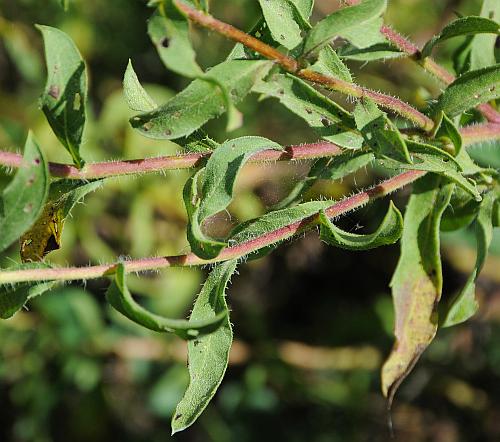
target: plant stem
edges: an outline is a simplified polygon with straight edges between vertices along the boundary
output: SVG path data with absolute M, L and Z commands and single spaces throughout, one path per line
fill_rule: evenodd
M 432 120 L 408 104 L 398 99 L 342 80 L 334 77 L 316 73 L 308 69 L 300 69 L 297 61 L 272 47 L 236 28 L 188 5 L 181 0 L 174 0 L 175 5 L 192 21 L 242 44 L 268 58 L 277 62 L 283 69 L 304 79 L 321 84 L 330 89 L 355 97 L 369 97 L 382 107 L 397 113 L 411 121 L 426 131 L 431 131 L 434 125 Z
M 192 253 L 184 255 L 161 257 L 153 257 L 127 261 L 123 262 L 126 273 L 138 272 L 170 267 L 201 265 L 241 258 L 257 250 L 284 240 L 303 232 L 311 230 L 318 224 L 318 215 L 314 215 L 275 230 L 243 243 L 224 249 L 217 258 L 210 260 L 204 260 Z M 109 264 L 85 267 L 15 270 L 5 270 L 0 272 L 0 284 L 54 280 L 65 281 L 96 278 L 111 275 L 115 272 L 117 264 Z M 334 203 L 324 211 L 328 216 L 333 218 L 359 208 L 373 200 L 380 198 L 399 189 L 423 176 L 426 172 L 420 171 L 408 171 L 388 179 L 369 189 Z
M 81 170 L 70 164 L 54 163 L 50 162 L 48 166 L 50 174 L 54 177 L 79 180 L 89 180 L 137 174 L 152 173 L 167 170 L 183 169 L 195 167 L 201 164 L 210 157 L 211 152 L 204 152 L 200 153 L 189 153 L 162 157 L 94 163 L 87 163 Z M 288 146 L 282 151 L 271 149 L 256 152 L 248 161 L 255 163 L 273 161 L 292 161 L 334 156 L 342 153 L 343 149 L 332 143 L 324 141 L 315 143 Z M 0 165 L 8 167 L 19 168 L 22 163 L 22 155 L 11 152 L 0 151 Z
M 412 42 L 385 24 L 381 26 L 380 31 L 390 42 L 402 52 L 408 55 L 421 66 L 425 70 L 442 82 L 446 85 L 448 85 L 455 81 L 455 76 L 452 74 L 430 57 L 422 58 L 420 49 Z M 491 105 L 485 103 L 477 106 L 478 109 L 489 122 L 500 123 L 500 113 L 494 109 Z M 358 4 L 360 0 L 345 0 L 345 2 L 348 6 L 352 6 Z
M 190 153 L 151 158 L 93 163 L 87 163 L 81 170 L 70 164 L 55 163 L 51 162 L 48 164 L 49 172 L 53 177 L 80 180 L 89 180 L 148 173 L 154 173 L 166 170 L 174 170 L 191 168 L 200 165 L 210 157 L 211 152 L 204 152 L 200 153 Z M 253 163 L 276 161 L 293 161 L 313 159 L 338 155 L 344 151 L 341 147 L 325 140 L 320 142 L 288 146 L 283 152 L 271 149 L 261 151 L 253 155 L 248 162 Z M 463 127 L 460 130 L 464 143 L 469 145 L 483 141 L 500 140 L 500 124 L 487 123 Z M 0 151 L 0 166 L 16 168 L 20 167 L 22 163 L 22 155 L 12 152 Z

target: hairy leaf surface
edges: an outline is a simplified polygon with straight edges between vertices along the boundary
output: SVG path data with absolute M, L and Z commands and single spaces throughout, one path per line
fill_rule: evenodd
M 228 308 L 225 298 L 225 292 L 229 279 L 235 271 L 237 263 L 235 259 L 218 265 L 213 269 L 207 281 L 195 303 L 190 318 L 190 322 L 208 321 L 212 320 L 222 313 L 225 314 L 225 318 L 219 328 L 212 333 L 197 338 L 188 342 L 188 362 L 190 378 L 190 383 L 182 399 L 177 406 L 172 421 L 172 434 L 181 431 L 193 424 L 209 403 L 221 383 L 228 364 L 229 353 L 233 337 Z
M 199 336 L 202 334 L 210 333 L 217 329 L 227 318 L 227 310 L 222 310 L 213 316 L 208 316 L 195 321 L 191 320 L 174 319 L 168 318 L 152 313 L 137 303 L 133 298 L 127 287 L 126 282 L 125 270 L 123 264 L 119 263 L 117 266 L 116 273 L 114 280 L 109 287 L 106 293 L 106 299 L 114 308 L 126 317 L 136 323 L 151 330 L 159 332 L 171 332 L 180 336 L 185 339 L 191 339 Z M 217 288 L 220 282 L 215 276 L 209 276 L 199 296 L 203 296 L 206 291 L 210 292 Z
M 367 250 L 394 243 L 398 241 L 401 236 L 403 229 L 403 218 L 400 212 L 391 200 L 389 208 L 383 220 L 375 232 L 371 234 L 356 234 L 342 230 L 333 224 L 323 210 L 320 214 L 320 238 L 328 244 L 339 248 L 356 251 L 363 250 Z

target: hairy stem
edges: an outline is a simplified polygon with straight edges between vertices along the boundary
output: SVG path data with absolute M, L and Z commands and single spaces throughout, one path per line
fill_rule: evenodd
M 201 153 L 190 153 L 152 158 L 139 159 L 92 163 L 87 163 L 81 170 L 70 164 L 54 163 L 49 163 L 49 172 L 54 177 L 70 179 L 81 179 L 88 180 L 138 174 L 151 173 L 167 170 L 185 169 L 195 167 L 201 164 L 210 157 L 211 152 L 203 152 Z M 270 149 L 257 152 L 248 161 L 255 163 L 273 161 L 286 161 L 303 160 L 334 156 L 342 153 L 343 149 L 333 143 L 324 141 L 315 143 L 289 146 L 282 151 Z M 11 152 L 0 151 L 0 165 L 8 167 L 19 168 L 22 163 L 22 155 Z
M 224 249 L 217 258 L 210 260 L 204 260 L 192 253 L 184 255 L 146 258 L 123 262 L 126 273 L 138 272 L 170 267 L 201 265 L 241 258 L 259 249 L 290 238 L 297 234 L 313 229 L 318 223 L 318 215 L 315 215 L 270 232 L 248 241 Z M 109 264 L 85 267 L 15 270 L 0 271 L 0 284 L 53 280 L 65 281 L 97 278 L 113 274 L 118 264 Z M 367 190 L 358 193 L 333 204 L 326 211 L 327 215 L 332 218 L 359 208 L 373 200 L 383 197 L 399 189 L 423 176 L 426 172 L 420 171 L 407 171 L 384 181 Z
M 50 173 L 53 177 L 80 180 L 89 180 L 139 174 L 154 173 L 167 170 L 187 169 L 200 165 L 210 157 L 211 152 L 204 152 L 200 153 L 190 153 L 152 158 L 139 159 L 92 163 L 87 163 L 82 169 L 78 169 L 74 165 L 50 162 L 48 165 Z M 253 163 L 276 161 L 293 161 L 313 159 L 335 156 L 343 152 L 342 148 L 330 142 L 324 141 L 319 142 L 288 146 L 282 151 L 271 149 L 258 152 L 251 157 L 248 162 Z M 486 123 L 462 127 L 460 131 L 465 144 L 469 145 L 486 141 L 500 140 L 500 124 L 492 123 Z M 21 167 L 23 155 L 12 152 L 0 151 L 0 166 L 15 168 Z
M 316 73 L 308 69 L 300 69 L 297 61 L 255 38 L 236 28 L 196 9 L 179 0 L 173 0 L 177 7 L 192 21 L 244 45 L 267 58 L 276 62 L 285 70 L 307 80 L 321 84 L 330 89 L 355 97 L 369 97 L 382 107 L 395 112 L 411 121 L 426 131 L 431 131 L 434 125 L 432 120 L 408 104 L 398 99 L 342 80 L 334 77 Z

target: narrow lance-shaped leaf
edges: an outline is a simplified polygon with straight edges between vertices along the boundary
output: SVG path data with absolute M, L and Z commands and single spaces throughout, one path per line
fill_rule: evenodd
M 389 119 L 385 113 L 381 111 L 373 101 L 368 99 L 364 99 L 355 106 L 354 115 L 357 127 L 361 132 L 365 141 L 377 156 L 394 159 L 394 160 L 406 163 L 412 163 L 412 161 L 405 141 L 396 127 Z
M 126 284 L 125 269 L 123 263 L 118 263 L 114 280 L 109 287 L 106 293 L 106 299 L 116 310 L 132 321 L 144 327 L 157 332 L 171 332 L 176 334 L 185 339 L 192 339 L 203 334 L 211 333 L 227 320 L 227 310 L 221 309 L 215 315 L 195 320 L 187 320 L 167 318 L 153 313 L 149 311 L 137 303 L 133 298 Z M 199 296 L 201 296 L 206 291 L 212 291 L 218 287 L 219 281 L 211 275 L 205 283 Z
M 493 235 L 493 209 L 496 196 L 494 192 L 490 192 L 483 197 L 475 223 L 477 250 L 477 254 L 475 266 L 465 285 L 453 300 L 450 305 L 443 321 L 442 327 L 449 327 L 464 322 L 474 315 L 478 309 L 479 305 L 475 297 L 475 284 L 486 258 Z
M 440 110 L 450 117 L 457 116 L 463 112 L 478 105 L 500 97 L 500 63 L 489 67 L 468 72 L 459 77 L 441 94 L 435 107 L 436 115 Z
M 22 164 L 9 184 L 3 191 L 0 197 L 0 251 L 4 250 L 20 237 L 23 233 L 33 225 L 42 212 L 49 188 L 49 176 L 46 162 L 43 154 L 30 131 L 26 141 Z
M 7 319 L 11 317 L 20 310 L 31 299 L 53 288 L 58 282 L 56 281 L 48 281 L 50 282 L 22 283 L 14 285 L 6 284 L 0 285 L 0 319 Z M 8 269 L 9 270 L 23 270 L 43 268 L 51 268 L 47 264 L 39 263 L 27 263 Z
M 204 259 L 210 259 L 216 257 L 225 246 L 225 242 L 212 239 L 203 233 L 201 227 L 205 219 L 227 208 L 232 200 L 234 184 L 238 174 L 244 164 L 252 154 L 260 150 L 272 148 L 279 150 L 283 148 L 276 143 L 261 137 L 243 137 L 227 141 L 217 148 L 210 157 L 205 168 L 199 172 L 186 184 L 184 198 L 189 220 L 187 232 L 189 241 L 193 252 Z M 198 194 L 198 175 L 203 172 L 201 183 L 201 193 Z
M 397 242 L 401 236 L 403 229 L 403 217 L 391 200 L 389 208 L 383 220 L 375 232 L 371 234 L 356 234 L 344 231 L 333 224 L 323 210 L 320 214 L 320 238 L 328 244 L 337 247 L 349 250 L 367 250 Z
M 221 313 L 226 313 L 225 318 L 220 327 L 213 333 L 188 341 L 188 356 L 190 383 L 182 399 L 177 406 L 172 419 L 172 434 L 183 430 L 193 424 L 209 403 L 221 383 L 228 364 L 229 353 L 233 337 L 228 308 L 225 299 L 225 291 L 229 280 L 236 268 L 236 260 L 231 260 L 218 265 L 214 268 L 196 301 L 189 320 L 194 322 L 211 320 Z
M 157 106 L 157 105 L 140 83 L 138 78 L 133 68 L 131 60 L 129 60 L 123 81 L 123 86 L 125 98 L 128 105 L 131 109 L 140 112 L 146 112 L 154 110 Z
M 500 30 L 500 25 L 496 22 L 487 18 L 475 16 L 468 16 L 456 20 L 447 25 L 441 32 L 426 43 L 422 50 L 421 55 L 424 58 L 430 55 L 435 45 L 453 37 L 486 33 L 498 34 Z
M 260 5 L 266 21 L 274 40 L 288 49 L 292 49 L 299 45 L 302 40 L 301 33 L 301 29 L 295 18 L 296 13 L 296 9 L 290 1 L 286 0 L 259 0 Z
M 342 36 L 344 32 L 348 32 L 352 28 L 358 28 L 364 24 L 369 22 L 383 14 L 386 8 L 387 4 L 386 0 L 365 0 L 357 5 L 340 9 L 329 15 L 314 26 L 306 38 L 304 47 L 304 51 L 305 56 L 325 45 L 335 36 Z
M 294 7 L 296 11 L 299 22 L 304 28 L 309 28 L 311 27 L 309 23 L 309 18 L 312 12 L 314 4 L 314 0 L 288 0 Z
M 42 109 L 56 136 L 70 154 L 75 165 L 79 168 L 83 167 L 84 162 L 80 154 L 80 150 L 86 119 L 85 110 L 87 98 L 87 78 L 85 64 L 75 44 L 67 34 L 55 28 L 39 25 L 38 28 L 43 35 L 45 46 L 45 54 L 47 66 L 47 80 L 45 89 L 40 99 Z
M 171 0 L 167 0 L 160 5 L 159 12 L 154 14 L 150 19 L 148 23 L 148 33 L 156 48 L 161 59 L 167 68 L 172 71 L 189 78 L 198 77 L 204 73 L 196 61 L 196 54 L 191 44 L 189 36 L 189 24 L 186 17 L 173 5 Z
M 406 208 L 400 258 L 391 283 L 395 313 L 395 330 L 396 342 L 390 355 L 382 368 L 382 389 L 390 404 L 397 389 L 416 363 L 420 356 L 434 338 L 437 330 L 437 315 L 436 306 L 441 296 L 442 284 L 439 231 L 441 217 L 450 200 L 454 184 L 442 184 L 442 178 L 433 174 L 427 174 L 414 185 L 413 193 Z
M 318 215 L 320 211 L 325 210 L 335 202 L 327 200 L 325 201 L 311 201 L 283 209 L 270 212 L 260 217 L 241 224 L 234 229 L 230 235 L 230 242 L 237 244 L 246 242 L 258 237 L 302 221 L 312 216 Z M 287 238 L 282 237 L 269 245 L 263 247 L 250 255 L 250 258 L 254 259 L 263 256 L 273 249 L 282 241 Z
M 68 180 L 58 180 L 50 186 L 49 196 L 41 214 L 31 228 L 20 237 L 20 254 L 23 262 L 36 261 L 40 261 L 49 253 L 60 248 L 65 219 L 70 213 L 75 204 L 82 199 L 87 194 L 99 188 L 102 184 L 101 180 L 92 182 Z
M 341 59 L 364 61 L 372 61 L 396 58 L 405 56 L 405 54 L 391 44 L 383 42 L 382 43 L 378 43 L 362 48 L 358 48 L 351 44 L 347 44 L 341 47 L 337 50 L 338 54 Z
M 413 164 L 407 164 L 388 159 L 383 159 L 379 161 L 380 165 L 398 170 L 402 169 L 413 170 L 420 170 L 437 173 L 453 181 L 475 198 L 478 201 L 482 200 L 474 181 L 472 181 L 463 175 L 467 171 L 462 171 L 461 164 L 458 160 L 449 154 L 433 146 L 429 145 L 422 149 L 424 145 L 407 140 L 407 144 L 411 152 L 416 152 L 412 154 L 413 160 Z
M 135 116 L 130 121 L 133 127 L 137 129 L 145 136 L 157 139 L 174 139 L 189 135 L 208 121 L 224 113 L 227 109 L 227 101 L 223 91 L 218 84 L 222 84 L 230 93 L 232 102 L 237 103 L 245 97 L 256 82 L 264 76 L 272 66 L 272 62 L 255 60 L 229 60 L 216 66 L 203 75 L 204 79 L 196 79 L 186 88 L 165 104 L 150 112 Z M 205 79 L 215 79 L 211 83 Z
M 356 131 L 354 119 L 349 113 L 336 103 L 328 98 L 300 79 L 291 75 L 275 74 L 266 81 L 259 82 L 251 91 L 277 98 L 288 109 L 300 117 L 321 134 L 322 138 L 347 148 L 361 148 L 364 139 Z

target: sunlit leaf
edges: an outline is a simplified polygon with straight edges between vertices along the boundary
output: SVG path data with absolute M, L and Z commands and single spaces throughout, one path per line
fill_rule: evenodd
M 364 24 L 369 23 L 383 14 L 386 8 L 387 4 L 386 0 L 365 0 L 357 5 L 340 9 L 327 16 L 315 25 L 306 37 L 304 48 L 304 54 L 307 55 L 325 45 L 336 36 L 343 36 L 353 28 L 359 29 Z
M 56 136 L 70 154 L 75 165 L 80 168 L 83 166 L 84 162 L 80 154 L 80 149 L 86 121 L 85 111 L 87 98 L 87 77 L 85 64 L 75 44 L 67 34 L 53 27 L 37 25 L 44 38 L 47 69 L 47 80 L 45 89 L 40 99 L 42 109 Z
M 129 59 L 123 82 L 124 95 L 128 106 L 133 110 L 141 112 L 147 112 L 155 109 L 157 105 L 154 101 L 144 89 L 140 83 L 136 74 L 133 68 L 131 60 Z
M 426 43 L 421 52 L 422 59 L 430 55 L 435 45 L 453 37 L 478 34 L 483 33 L 489 33 L 498 34 L 500 30 L 500 25 L 494 21 L 484 17 L 470 16 L 459 18 L 446 26 L 441 32 Z
M 458 115 L 465 111 L 478 105 L 500 97 L 500 63 L 486 68 L 468 72 L 459 77 L 441 94 L 435 107 L 435 113 L 442 111 L 450 117 Z
M 20 237 L 38 218 L 42 212 L 49 188 L 49 176 L 46 162 L 43 154 L 30 131 L 27 138 L 22 163 L 15 176 L 3 191 L 0 197 L 0 251 L 4 250 Z
M 133 127 L 147 137 L 159 139 L 174 139 L 189 135 L 208 121 L 224 113 L 227 109 L 227 102 L 224 92 L 218 84 L 224 85 L 225 89 L 230 92 L 232 102 L 237 103 L 243 99 L 258 80 L 266 74 L 272 66 L 272 62 L 253 60 L 229 60 L 216 66 L 203 75 L 203 79 L 196 79 L 186 88 L 165 104 L 150 112 L 135 116 L 130 121 Z
M 286 48 L 291 49 L 299 45 L 302 40 L 301 33 L 301 29 L 295 18 L 296 13 L 296 9 L 289 0 L 259 0 L 265 20 L 275 41 Z

